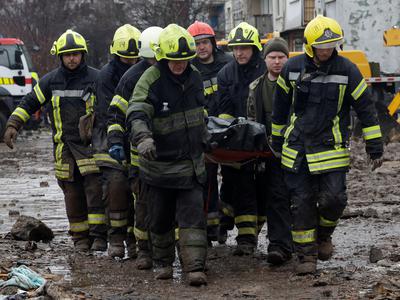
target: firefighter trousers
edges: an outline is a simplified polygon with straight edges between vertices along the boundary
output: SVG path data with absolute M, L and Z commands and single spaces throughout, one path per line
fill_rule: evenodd
M 347 204 L 346 185 L 346 173 L 343 171 L 336 171 L 318 174 L 310 174 L 306 162 L 303 162 L 298 173 L 293 173 L 285 170 L 285 181 L 290 193 L 291 201 L 292 223 L 292 235 L 297 254 L 306 255 L 315 255 L 317 250 L 315 246 L 318 240 L 322 240 L 330 238 Z
M 238 169 L 231 167 L 224 166 L 222 175 L 226 178 L 226 181 L 231 188 L 229 193 L 230 197 L 225 200 L 232 203 L 227 203 L 233 207 L 234 222 L 238 230 L 238 235 L 236 238 L 238 244 L 249 244 L 256 245 L 257 241 L 257 201 L 256 190 L 255 171 L 256 163 L 250 162 Z
M 165 266 L 172 265 L 175 258 L 175 228 L 177 223 L 179 228 L 179 240 L 180 252 L 183 264 L 183 269 L 187 272 L 204 271 L 207 252 L 206 219 L 203 207 L 203 190 L 201 184 L 195 183 L 193 189 L 170 189 L 157 187 L 142 183 L 148 206 L 149 227 L 153 259 L 156 266 Z
M 112 235 L 116 234 L 125 236 L 127 232 L 128 218 L 128 201 L 132 198 L 131 194 L 127 176 L 122 170 L 117 169 L 109 167 L 100 167 L 103 175 L 103 196 L 104 200 L 108 207 L 108 216 L 110 227 L 110 234 Z
M 58 183 L 64 194 L 67 215 L 69 222 L 69 233 L 71 234 L 74 241 L 90 236 L 91 239 L 98 238 L 106 239 L 107 228 L 106 224 L 105 209 L 102 194 L 101 174 L 89 174 L 82 176 L 79 172 L 77 166 L 74 171 L 74 181 L 68 181 L 58 180 Z
M 291 226 L 292 220 L 290 210 L 290 203 L 289 192 L 284 181 L 284 174 L 280 164 L 280 160 L 274 157 L 263 162 L 265 165 L 262 171 L 256 174 L 257 195 L 258 209 L 258 225 L 260 226 L 260 217 L 266 216 L 269 243 L 268 247 L 268 251 L 280 251 L 287 256 L 290 256 L 293 250 L 291 231 Z
M 219 217 L 219 208 L 218 203 L 219 199 L 217 174 L 218 176 L 218 164 L 210 163 L 206 163 L 207 179 L 206 187 L 203 192 L 204 196 L 205 208 L 206 213 L 207 211 L 207 237 L 209 241 L 216 241 L 218 237 L 218 227 L 220 222 Z

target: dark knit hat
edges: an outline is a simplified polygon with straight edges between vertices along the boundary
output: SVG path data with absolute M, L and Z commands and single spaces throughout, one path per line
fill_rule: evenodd
M 263 57 L 265 58 L 270 52 L 277 51 L 282 52 L 288 56 L 289 56 L 289 50 L 287 42 L 282 38 L 280 37 L 274 37 L 265 44 L 263 52 Z

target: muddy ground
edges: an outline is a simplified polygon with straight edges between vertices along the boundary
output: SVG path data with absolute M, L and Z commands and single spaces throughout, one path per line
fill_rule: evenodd
M 62 194 L 54 177 L 51 139 L 49 131 L 24 132 L 18 139 L 14 150 L 10 150 L 0 143 L 0 273 L 5 273 L 18 264 L 25 264 L 55 282 L 54 286 L 60 299 L 400 299 L 400 143 L 386 145 L 383 167 L 372 173 L 367 169 L 363 145 L 353 141 L 352 168 L 348 176 L 348 187 L 349 205 L 334 235 L 335 251 L 333 258 L 328 262 L 319 262 L 317 275 L 301 277 L 292 275 L 293 261 L 281 267 L 271 267 L 265 262 L 266 246 L 265 238 L 261 238 L 257 252 L 251 257 L 232 257 L 234 241 L 231 234 L 227 245 L 216 245 L 208 251 L 208 286 L 199 288 L 188 287 L 177 261 L 175 265 L 174 279 L 170 281 L 154 281 L 152 271 L 137 271 L 134 260 L 115 261 L 100 252 L 85 256 L 75 255 L 72 250 L 72 243 L 67 235 L 67 221 Z M 10 240 L 7 234 L 19 215 L 28 215 L 41 219 L 55 232 L 55 239 L 50 243 L 37 243 L 37 249 L 32 251 L 27 242 Z M 376 256 L 372 258 L 376 263 L 370 261 L 371 248 Z M 264 227 L 262 235 L 267 233 Z

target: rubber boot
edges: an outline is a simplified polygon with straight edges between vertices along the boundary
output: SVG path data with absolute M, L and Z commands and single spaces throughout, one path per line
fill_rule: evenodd
M 315 241 L 311 243 L 299 244 L 295 243 L 295 247 L 297 256 L 297 262 L 295 266 L 295 273 L 298 275 L 302 275 L 313 274 L 316 272 L 317 268 L 317 245 Z
M 136 240 L 135 235 L 131 233 L 128 233 L 126 237 L 127 254 L 129 258 L 133 259 L 137 258 Z
M 95 237 L 92 244 L 91 249 L 93 251 L 106 251 L 107 249 L 107 241 L 104 239 L 99 237 Z
M 152 268 L 153 264 L 151 253 L 149 245 L 149 241 L 145 240 L 138 240 L 138 256 L 136 261 L 137 263 L 136 265 L 138 270 L 144 270 Z
M 182 267 L 185 272 L 204 272 L 205 268 L 205 263 L 207 255 L 207 237 L 205 229 L 183 228 L 180 231 L 180 237 L 179 242 L 182 261 Z
M 267 262 L 273 265 L 278 266 L 283 264 L 289 260 L 290 260 L 290 255 L 285 254 L 282 250 L 276 249 L 272 249 L 274 250 L 270 250 L 267 255 Z
M 172 279 L 173 277 L 173 271 L 172 266 L 160 266 L 155 269 L 155 279 L 164 280 L 168 279 Z
M 203 272 L 197 271 L 199 272 L 189 272 L 188 275 L 188 279 L 189 285 L 193 286 L 197 286 L 206 285 L 207 283 L 207 277 L 205 273 Z
M 108 254 L 109 256 L 115 258 L 113 257 L 123 258 L 125 255 L 125 249 L 124 242 L 125 236 L 122 234 L 114 234 L 110 235 L 110 242 L 108 250 Z
M 251 255 L 253 254 L 255 249 L 255 245 L 250 243 L 242 243 L 238 244 L 233 252 L 233 255 L 236 256 Z
M 87 253 L 90 249 L 90 240 L 87 238 L 82 238 L 74 240 L 74 251 L 78 253 Z
M 328 260 L 332 257 L 333 251 L 333 246 L 331 238 L 328 238 L 324 240 L 318 240 L 318 259 L 323 261 L 327 261 Z

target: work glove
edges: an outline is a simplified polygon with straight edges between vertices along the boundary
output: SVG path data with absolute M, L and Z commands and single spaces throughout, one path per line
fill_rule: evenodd
M 11 126 L 8 126 L 4 134 L 4 141 L 9 148 L 13 149 L 14 145 L 14 143 L 16 139 L 18 133 L 17 129 Z
M 370 156 L 368 160 L 368 164 L 369 163 L 371 167 L 371 171 L 373 171 L 378 168 L 382 166 L 383 160 L 382 155 L 376 154 L 370 154 Z
M 121 144 L 115 144 L 111 146 L 109 150 L 109 155 L 114 159 L 121 163 L 123 161 L 126 159 L 123 147 Z
M 141 156 L 149 160 L 155 160 L 157 156 L 156 151 L 156 149 L 154 141 L 152 138 L 146 138 L 141 142 L 139 143 L 137 147 L 138 153 Z

